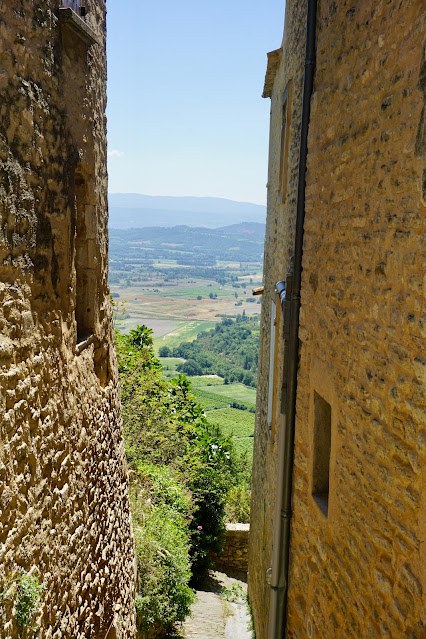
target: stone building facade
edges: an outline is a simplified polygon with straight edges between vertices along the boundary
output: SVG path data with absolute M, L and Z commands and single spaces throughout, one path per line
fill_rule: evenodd
M 107 230 L 105 1 L 101 0 L 67 2 L 62 8 L 59 0 L 0 0 L 0 457 L 0 638 L 9 639 L 24 635 L 18 624 L 19 576 L 34 576 L 43 587 L 40 605 L 33 613 L 39 629 L 30 635 L 46 639 L 130 639 L 135 634 L 133 542 L 127 490 L 127 471 L 122 437 L 107 274 Z
M 420 639 L 425 636 L 425 448 L 426 444 L 424 386 L 424 232 L 426 193 L 425 95 L 426 91 L 425 14 L 422 0 L 334 1 L 318 0 L 316 20 L 316 61 L 308 137 L 300 312 L 291 493 L 291 532 L 289 550 L 288 592 L 285 616 L 286 636 L 292 639 L 322 638 Z M 261 335 L 253 476 L 252 514 L 249 556 L 249 591 L 258 639 L 281 637 L 269 629 L 271 592 L 268 575 L 273 549 L 282 542 L 274 534 L 280 469 L 279 446 L 289 425 L 282 418 L 282 387 L 286 363 L 281 305 L 274 286 L 292 270 L 295 237 L 307 8 L 306 0 L 287 0 L 283 46 L 269 54 L 264 96 L 271 98 L 271 125 Z

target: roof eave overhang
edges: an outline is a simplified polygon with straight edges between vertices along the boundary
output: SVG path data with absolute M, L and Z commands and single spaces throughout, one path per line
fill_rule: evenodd
M 262 97 L 265 98 L 271 98 L 275 79 L 277 71 L 281 61 L 282 53 L 282 48 L 272 51 L 267 54 L 268 59 L 263 92 Z

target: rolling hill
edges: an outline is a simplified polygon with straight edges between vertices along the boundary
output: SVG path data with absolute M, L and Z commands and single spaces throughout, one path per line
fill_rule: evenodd
M 220 198 L 151 196 L 141 194 L 117 193 L 109 193 L 109 227 L 113 229 L 124 229 L 148 227 L 173 227 L 179 225 L 198 227 L 214 228 L 247 222 L 264 224 L 266 219 L 266 207 L 251 203 L 241 202 Z

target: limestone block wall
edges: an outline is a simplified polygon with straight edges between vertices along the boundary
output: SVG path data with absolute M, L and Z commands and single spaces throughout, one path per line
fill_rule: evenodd
M 424 636 L 425 585 L 425 517 L 424 486 L 425 482 L 424 341 L 424 282 L 423 278 L 425 201 L 425 106 L 424 7 L 420 0 L 405 2 L 318 2 L 317 61 L 309 138 L 297 404 L 289 601 L 288 638 L 297 639 L 316 637 L 418 639 Z M 274 101 L 292 77 L 292 64 L 299 68 L 304 43 L 297 35 L 306 2 L 287 1 L 283 56 L 272 93 L 270 176 L 266 240 L 263 354 L 260 364 L 249 569 L 249 583 L 258 639 L 266 637 L 269 594 L 263 574 L 270 561 L 276 474 L 273 439 L 281 433 L 271 432 L 269 445 L 266 420 L 267 378 L 269 369 L 268 312 L 272 285 L 279 266 L 288 260 L 288 247 L 281 234 L 292 222 L 292 209 L 277 208 L 274 191 L 278 184 L 280 115 Z M 322 426 L 317 405 L 329 406 L 329 464 L 323 465 L 327 473 L 327 515 L 314 497 L 321 443 L 317 435 Z M 295 113 L 291 127 L 301 111 L 293 93 Z M 275 384 L 280 385 L 280 361 Z M 285 233 L 290 243 L 291 228 Z
M 425 146 L 421 123 L 424 106 L 424 7 L 422 2 L 362 2 L 350 7 L 344 2 L 319 4 L 317 64 L 309 141 L 300 338 L 302 343 L 298 386 L 294 488 L 294 519 L 292 532 L 289 616 L 290 637 L 315 636 L 421 638 L 426 632 L 421 620 L 424 609 L 424 546 L 425 514 L 420 499 L 425 483 L 424 325 L 422 316 L 425 214 L 422 180 Z M 331 406 L 331 444 L 328 518 L 324 516 L 312 498 L 315 410 L 315 392 Z
M 283 365 L 282 348 L 277 348 L 274 359 L 275 392 L 271 428 L 267 422 L 269 386 L 270 350 L 275 348 L 271 340 L 271 303 L 278 303 L 274 284 L 284 279 L 289 268 L 293 249 L 296 206 L 299 140 L 300 136 L 300 116 L 302 100 L 306 10 L 305 3 L 289 0 L 285 3 L 286 25 L 282 46 L 283 53 L 276 74 L 271 97 L 271 116 L 267 203 L 267 217 L 264 260 L 264 293 L 262 297 L 262 305 L 255 428 L 249 554 L 249 576 L 248 580 L 250 600 L 253 607 L 256 636 L 261 639 L 266 636 L 268 624 L 270 589 L 267 579 L 267 572 L 271 565 L 273 520 L 275 513 L 275 500 L 280 407 L 279 388 Z M 283 95 L 290 81 L 288 140 L 288 157 L 287 186 L 283 197 L 280 187 L 280 159 Z M 278 321 L 276 327 L 276 345 L 282 344 L 282 323 Z
M 134 636 L 134 583 L 133 544 L 127 492 L 127 474 L 121 428 L 107 276 L 107 189 L 105 121 L 105 3 L 101 0 L 86 0 L 87 14 L 84 20 L 97 42 L 91 45 L 81 32 L 61 25 L 57 0 L 0 0 L 0 592 L 17 568 L 36 575 L 45 588 L 35 620 L 40 629 L 33 635 L 47 639 L 130 638 Z M 0 605 L 0 638 L 11 639 L 20 636 L 13 598 L 7 597 Z
M 229 569 L 242 572 L 247 572 L 248 568 L 248 549 L 250 530 L 250 524 L 227 524 L 223 547 L 223 552 L 219 555 L 213 555 L 212 558 L 216 569 L 225 571 Z

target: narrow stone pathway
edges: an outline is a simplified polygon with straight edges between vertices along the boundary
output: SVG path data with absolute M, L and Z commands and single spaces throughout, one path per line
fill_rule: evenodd
M 192 605 L 191 614 L 179 629 L 183 639 L 252 639 L 252 634 L 249 629 L 250 623 L 250 617 L 244 596 L 247 590 L 247 585 L 244 580 L 244 575 L 236 574 L 235 578 L 220 572 L 211 571 L 209 576 L 197 592 L 197 601 Z

